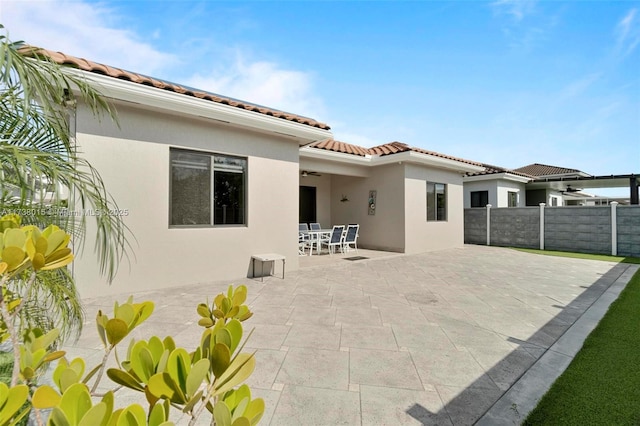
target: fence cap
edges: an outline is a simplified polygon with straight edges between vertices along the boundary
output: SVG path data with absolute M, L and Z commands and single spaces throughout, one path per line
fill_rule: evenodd
M 612 206 L 617 206 L 619 203 L 620 202 L 614 201 L 613 201 L 609 204 Z
M 543 207 L 546 206 L 546 203 L 542 202 L 543 203 L 539 203 L 539 206 Z

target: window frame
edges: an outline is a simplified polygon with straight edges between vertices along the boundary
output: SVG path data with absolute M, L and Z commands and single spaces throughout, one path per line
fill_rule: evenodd
M 518 192 L 516 191 L 507 191 L 507 207 L 511 208 L 518 207 Z M 512 196 L 513 198 L 514 203 L 512 205 Z
M 169 228 L 183 229 L 188 228 L 215 228 L 248 227 L 248 176 L 249 162 L 247 157 L 236 155 L 174 147 L 170 147 L 169 164 L 168 218 L 168 224 Z M 182 153 L 198 155 L 204 157 L 208 157 L 209 165 L 209 204 L 210 208 L 209 215 L 209 222 L 200 224 L 173 224 L 173 210 L 173 153 Z M 216 174 L 216 170 L 221 171 L 219 167 L 216 169 L 216 158 L 229 158 L 244 161 L 241 173 L 243 175 L 242 184 L 242 223 L 216 223 L 215 218 L 216 214 L 215 210 Z
M 487 204 L 489 204 L 489 191 L 487 190 L 482 190 L 480 191 L 471 191 L 470 194 L 470 207 L 473 208 L 482 208 L 486 207 Z M 475 205 L 474 207 L 474 194 L 482 194 L 482 193 L 486 194 L 486 203 L 483 204 L 485 205 Z M 482 204 L 482 198 L 480 195 L 480 204 Z
M 448 184 L 437 182 L 426 181 L 426 222 L 448 222 Z M 430 218 L 430 214 L 429 189 L 430 185 L 433 185 L 433 189 L 434 199 L 435 205 L 433 213 L 434 213 L 434 218 Z M 444 200 L 443 215 L 445 217 L 440 217 L 438 203 L 440 200 L 437 194 L 441 194 Z M 441 192 L 438 191 L 440 185 Z

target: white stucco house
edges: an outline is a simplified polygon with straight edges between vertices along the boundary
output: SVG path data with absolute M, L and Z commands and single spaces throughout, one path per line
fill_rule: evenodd
M 468 173 L 464 178 L 464 208 L 478 208 L 485 207 L 488 203 L 493 207 L 523 207 L 527 205 L 526 188 L 526 184 L 531 181 L 533 177 L 524 173 L 486 164 L 483 164 L 484 170 L 480 172 L 472 173 Z
M 463 246 L 463 175 L 484 170 L 481 164 L 415 148 L 396 142 L 368 149 L 334 141 L 329 126 L 313 119 L 185 87 L 61 53 L 42 50 L 48 57 L 91 82 L 116 108 L 119 123 L 94 117 L 84 105 L 78 104 L 70 120 L 78 151 L 99 171 L 110 194 L 115 198 L 134 237 L 131 265 L 124 264 L 110 287 L 100 275 L 90 239 L 72 267 L 81 297 L 150 290 L 250 276 L 252 254 L 279 253 L 287 258 L 287 271 L 298 269 L 297 227 L 302 215 L 313 211 L 314 219 L 329 228 L 332 224 L 360 223 L 359 247 L 409 253 Z M 88 229 L 89 237 L 96 230 Z

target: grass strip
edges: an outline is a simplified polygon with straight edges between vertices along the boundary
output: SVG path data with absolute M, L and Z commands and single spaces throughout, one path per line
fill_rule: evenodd
M 613 262 L 635 264 L 640 264 L 640 258 L 636 257 L 629 257 L 605 255 L 592 254 L 569 252 L 533 249 L 521 248 L 513 248 L 516 250 L 524 252 L 544 255 L 553 256 L 584 259 L 589 260 L 609 261 Z
M 640 321 L 638 317 L 640 310 L 640 271 L 637 271 L 617 300 L 612 303 L 607 313 L 585 341 L 583 346 L 567 369 L 556 381 L 523 423 L 523 425 L 557 424 L 568 425 L 586 425 L 590 424 L 615 425 L 640 425 L 640 340 Z

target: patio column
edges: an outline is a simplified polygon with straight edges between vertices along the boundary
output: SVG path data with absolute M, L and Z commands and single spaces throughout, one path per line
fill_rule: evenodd
M 638 181 L 638 178 L 634 175 L 633 174 L 630 178 L 630 204 L 632 205 L 636 205 L 640 204 L 640 198 L 639 194 L 640 190 L 640 185 Z
M 619 203 L 614 201 L 610 203 L 611 209 L 611 252 L 612 256 L 617 256 L 617 207 Z
M 545 203 L 541 203 L 539 204 L 540 210 L 540 239 L 539 237 L 540 243 L 540 250 L 544 250 L 545 244 L 545 220 L 544 216 L 545 212 L 545 208 L 546 204 Z

